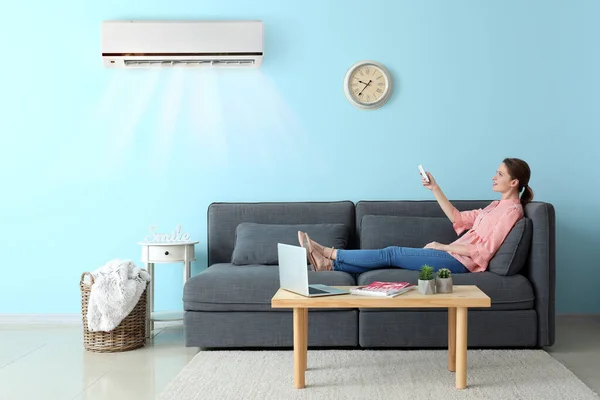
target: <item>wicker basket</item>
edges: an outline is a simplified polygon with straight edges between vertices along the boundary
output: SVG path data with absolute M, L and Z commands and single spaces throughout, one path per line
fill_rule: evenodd
M 95 282 L 92 274 L 88 272 L 84 272 L 81 277 L 80 283 L 83 330 L 83 343 L 86 350 L 97 352 L 121 352 L 136 349 L 145 346 L 146 342 L 146 317 L 147 289 L 144 290 L 138 302 L 131 312 L 116 328 L 109 332 L 99 331 L 97 332 L 88 330 L 87 317 L 88 304 L 92 286 Z M 92 283 L 84 281 L 86 275 L 90 277 Z

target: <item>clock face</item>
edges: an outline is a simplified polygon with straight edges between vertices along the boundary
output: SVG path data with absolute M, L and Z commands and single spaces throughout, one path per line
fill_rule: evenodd
M 364 61 L 356 64 L 349 69 L 346 75 L 344 90 L 349 101 L 354 105 L 360 108 L 371 109 L 378 108 L 385 104 L 391 93 L 391 76 L 385 67 L 381 64 L 370 61 Z

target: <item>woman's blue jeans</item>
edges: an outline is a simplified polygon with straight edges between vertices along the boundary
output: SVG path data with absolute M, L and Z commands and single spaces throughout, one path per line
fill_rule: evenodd
M 426 264 L 434 268 L 434 272 L 442 268 L 447 268 L 453 273 L 466 273 L 470 272 L 463 264 L 448 253 L 440 250 L 391 246 L 383 249 L 371 250 L 337 250 L 336 260 L 333 261 L 334 270 L 352 273 L 362 273 L 373 269 L 394 267 L 411 270 L 419 270 L 422 266 Z

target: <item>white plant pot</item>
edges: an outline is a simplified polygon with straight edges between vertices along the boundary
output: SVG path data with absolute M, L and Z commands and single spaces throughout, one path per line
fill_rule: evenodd
M 436 287 L 435 286 L 435 279 L 429 280 L 420 280 L 419 278 L 418 283 L 418 290 L 420 294 L 427 295 L 431 295 L 435 294 Z
M 448 278 L 436 278 L 436 293 L 452 293 L 453 291 L 453 286 L 452 277 Z

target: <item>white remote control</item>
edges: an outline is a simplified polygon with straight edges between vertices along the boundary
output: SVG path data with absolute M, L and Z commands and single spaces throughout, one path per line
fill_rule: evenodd
M 422 166 L 423 165 L 418 165 L 419 170 L 421 175 L 425 180 L 428 184 L 430 182 L 428 177 L 425 171 Z

